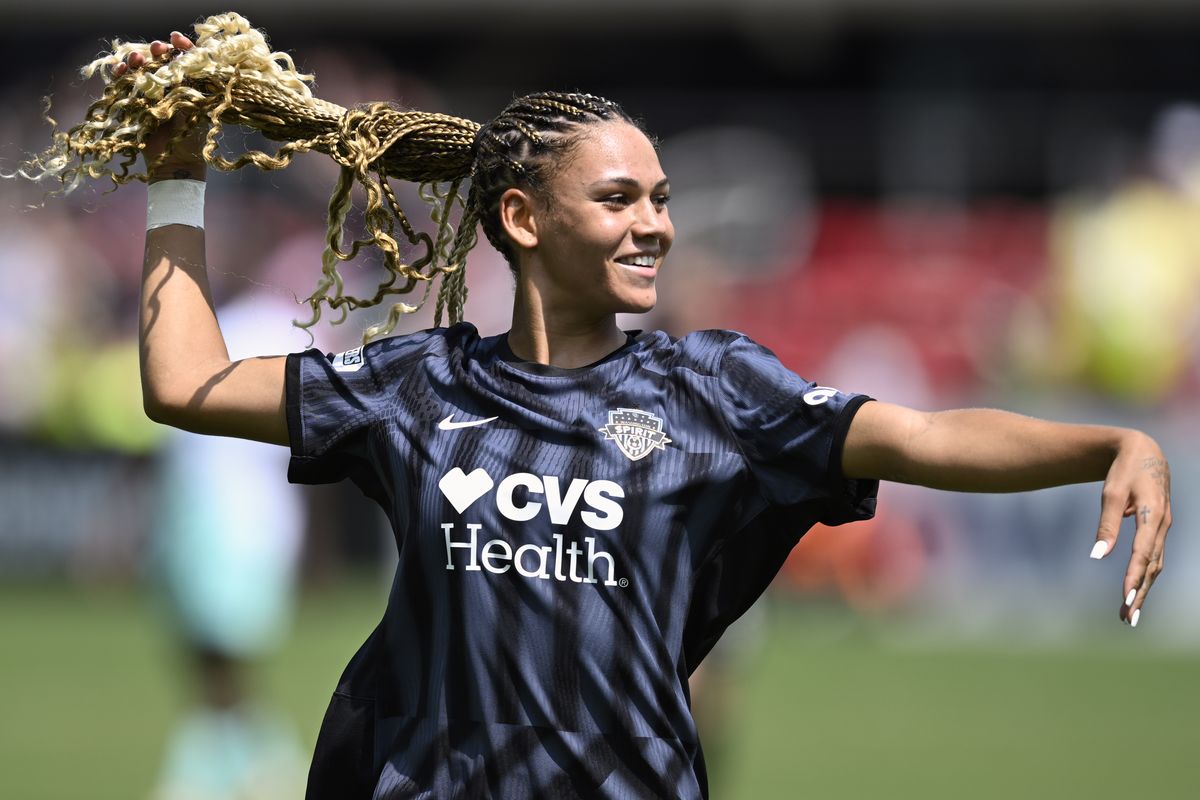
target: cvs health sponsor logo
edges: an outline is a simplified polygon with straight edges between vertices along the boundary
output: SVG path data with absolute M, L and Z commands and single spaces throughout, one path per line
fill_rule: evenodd
M 545 515 L 554 526 L 565 526 L 580 523 L 593 531 L 608 531 L 617 528 L 623 520 L 623 509 L 619 502 L 625 495 L 623 488 L 612 481 L 576 478 L 565 484 L 557 476 L 541 476 L 524 472 L 508 475 L 497 484 L 485 469 L 477 468 L 468 474 L 457 466 L 443 476 L 437 486 L 460 516 L 478 502 L 493 502 L 500 516 L 513 522 L 524 523 Z M 504 538 L 493 538 L 482 542 L 482 524 L 466 522 L 461 533 L 452 521 L 441 525 L 446 540 L 447 570 L 482 571 L 503 575 L 511 570 L 525 578 L 626 587 L 629 580 L 617 576 L 613 556 L 596 547 L 596 536 L 585 536 L 582 543 L 557 532 L 552 535 L 553 545 L 524 544 L 516 547 Z

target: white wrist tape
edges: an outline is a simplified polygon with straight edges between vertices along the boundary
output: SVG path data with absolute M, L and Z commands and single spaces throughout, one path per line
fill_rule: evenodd
M 147 231 L 173 224 L 180 224 L 203 229 L 205 182 L 185 179 L 159 181 L 148 185 Z

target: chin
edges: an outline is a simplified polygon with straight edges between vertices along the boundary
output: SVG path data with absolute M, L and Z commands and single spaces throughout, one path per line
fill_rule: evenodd
M 657 300 L 656 290 L 651 286 L 648 291 L 643 291 L 621 298 L 620 307 L 617 313 L 624 313 L 637 314 L 649 312 L 655 307 Z

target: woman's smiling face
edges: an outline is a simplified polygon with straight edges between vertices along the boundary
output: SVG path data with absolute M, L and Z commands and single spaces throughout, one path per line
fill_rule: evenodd
M 554 300 L 571 304 L 584 313 L 608 314 L 649 311 L 656 302 L 655 278 L 675 235 L 667 208 L 669 186 L 653 145 L 642 131 L 623 121 L 611 121 L 587 126 L 577 144 L 554 171 L 536 202 L 537 234 L 536 257 L 523 259 L 522 267 L 542 270 L 538 283 L 555 294 Z

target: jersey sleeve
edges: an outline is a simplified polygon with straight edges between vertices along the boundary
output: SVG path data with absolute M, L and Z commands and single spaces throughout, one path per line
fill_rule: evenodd
M 773 505 L 816 504 L 823 509 L 819 518 L 823 524 L 834 525 L 873 517 L 875 509 L 879 481 L 846 479 L 841 470 L 842 447 L 852 419 L 860 406 L 873 398 L 860 394 L 844 392 L 808 381 L 784 367 L 770 350 L 741 335 L 727 345 L 719 361 L 719 379 L 725 418 L 764 497 Z
M 368 456 L 370 426 L 385 412 L 388 398 L 384 389 L 387 353 L 381 341 L 338 354 L 327 354 L 315 349 L 288 355 L 285 375 L 286 413 L 291 453 L 287 479 L 296 483 L 332 483 L 347 477 L 356 478 L 370 467 Z

